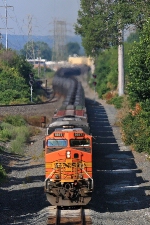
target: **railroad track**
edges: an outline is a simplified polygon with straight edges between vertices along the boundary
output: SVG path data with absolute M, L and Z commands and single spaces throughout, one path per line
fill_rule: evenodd
M 81 207 L 78 209 L 62 209 L 59 207 L 57 207 L 54 216 L 49 216 L 47 220 L 47 225 L 79 225 L 92 225 L 92 222 L 89 215 L 86 215 L 86 210 L 82 207 Z

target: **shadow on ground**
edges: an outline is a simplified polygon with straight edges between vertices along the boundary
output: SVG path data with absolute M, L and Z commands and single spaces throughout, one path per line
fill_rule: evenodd
M 0 188 L 0 224 L 6 225 L 15 224 L 26 224 L 22 221 L 26 221 L 32 219 L 34 214 L 35 215 L 46 207 L 50 205 L 46 199 L 46 196 L 44 192 L 44 164 L 40 163 L 31 166 L 30 158 L 27 159 L 24 157 L 1 151 L 0 159 L 4 161 L 3 162 L 5 168 L 9 174 L 12 170 L 16 170 L 15 175 L 23 172 L 25 176 L 21 178 L 12 176 L 3 183 L 1 183 Z M 32 175 L 32 169 L 37 170 L 37 175 Z M 31 174 L 26 174 L 26 171 L 29 171 Z
M 87 98 L 86 106 L 87 104 L 87 110 L 92 136 L 93 134 L 93 167 L 94 189 L 92 200 L 89 207 L 96 211 L 101 212 L 118 212 L 130 210 L 134 210 L 148 208 L 150 205 L 150 198 L 146 196 L 145 191 L 150 188 L 149 186 L 144 185 L 147 181 L 143 180 L 142 176 L 140 175 L 141 171 L 137 167 L 135 163 L 133 153 L 129 150 L 120 150 L 118 143 L 115 138 L 112 127 L 109 122 L 108 117 L 104 108 L 100 103 L 92 101 Z M 143 183 L 142 187 L 138 186 Z M 119 127 L 118 130 L 119 133 Z

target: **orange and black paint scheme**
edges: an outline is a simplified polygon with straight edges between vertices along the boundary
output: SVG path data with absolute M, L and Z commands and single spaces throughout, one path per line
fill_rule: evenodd
M 52 205 L 63 206 L 72 206 L 87 205 L 91 199 L 92 192 L 93 188 L 92 167 L 92 136 L 86 133 L 79 127 L 75 127 L 75 129 L 73 125 L 68 126 L 68 125 L 61 128 L 56 128 L 53 132 L 49 132 L 49 128 L 47 128 L 47 134 L 44 141 L 45 155 L 45 190 L 47 199 Z
M 85 99 L 84 90 L 81 83 L 76 79 L 74 75 L 78 75 L 79 68 L 60 68 L 56 73 L 53 79 L 52 86 L 54 95 L 63 96 L 64 100 L 61 107 L 55 111 L 51 122 L 48 126 L 44 142 L 45 158 L 45 191 L 47 198 L 51 205 L 60 206 L 65 206 L 70 207 L 87 205 L 90 201 L 92 196 L 93 188 L 92 163 L 92 136 L 90 132 L 85 104 Z

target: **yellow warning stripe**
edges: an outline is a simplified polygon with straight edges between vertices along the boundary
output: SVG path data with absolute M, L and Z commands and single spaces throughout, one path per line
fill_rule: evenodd
M 54 168 L 58 169 L 59 168 L 64 168 L 66 169 L 71 168 L 75 168 L 77 167 L 81 169 L 84 168 L 92 167 L 92 162 L 82 162 L 84 161 L 80 162 L 61 162 L 55 161 L 57 162 L 50 163 L 46 163 L 45 166 L 46 169 Z

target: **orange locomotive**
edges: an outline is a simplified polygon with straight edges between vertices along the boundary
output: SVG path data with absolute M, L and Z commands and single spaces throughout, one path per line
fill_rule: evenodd
M 65 129 L 57 129 L 52 133 L 46 136 L 45 143 L 45 165 L 46 169 L 45 192 L 46 192 L 48 201 L 53 205 L 63 206 L 86 205 L 90 201 L 93 187 L 92 170 L 92 137 L 84 132 L 81 128 L 67 128 Z
M 79 82 L 76 87 L 75 95 L 73 96 L 74 104 L 66 104 L 66 100 L 60 109 L 55 113 L 52 119 L 52 123 L 47 127 L 47 134 L 44 141 L 45 155 L 45 190 L 47 199 L 52 205 L 63 206 L 72 206 L 87 205 L 91 199 L 93 189 L 92 166 L 92 137 L 89 133 L 89 126 L 87 122 L 87 118 L 86 109 L 84 105 L 81 101 L 83 102 L 83 98 L 84 92 L 81 84 Z M 79 94 L 79 88 L 82 91 Z M 79 98 L 81 102 L 77 102 Z M 82 93 L 82 99 L 80 94 Z

